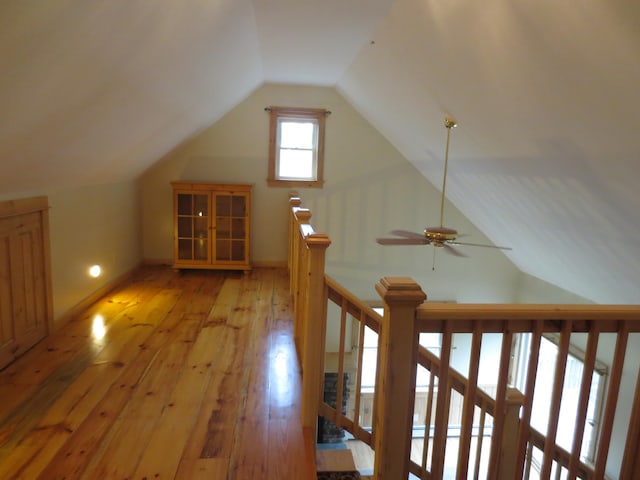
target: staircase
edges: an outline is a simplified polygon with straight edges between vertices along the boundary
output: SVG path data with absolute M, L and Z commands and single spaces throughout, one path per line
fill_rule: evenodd
M 528 478 L 533 469 L 543 478 L 552 478 L 552 472 L 568 471 L 568 477 L 581 479 L 606 478 L 607 469 L 620 471 L 616 478 L 636 478 L 640 468 L 640 376 L 635 384 L 622 371 L 637 371 L 637 364 L 624 362 L 640 337 L 640 308 L 636 305 L 451 304 L 425 301 L 427 295 L 413 279 L 405 277 L 384 277 L 374 286 L 384 305 L 384 316 L 325 274 L 325 252 L 331 243 L 327 234 L 317 233 L 309 222 L 312 211 L 302 207 L 299 197 L 290 198 L 289 268 L 295 320 L 294 334 L 302 368 L 302 427 L 315 434 L 318 416 L 324 417 L 376 451 L 374 465 L 376 477 L 393 480 L 410 476 L 409 472 L 422 478 L 476 477 L 505 479 Z M 580 335 L 583 369 L 576 388 L 575 429 L 571 452 L 557 442 L 567 364 L 574 354 L 571 341 L 574 334 Z M 365 360 L 364 336 L 368 328 L 378 335 L 374 397 L 376 405 L 375 411 L 364 404 L 361 371 L 355 371 L 354 380 L 345 381 L 344 355 L 354 355 L 355 365 L 361 366 Z M 328 312 L 331 312 L 332 335 L 337 335 L 339 329 L 336 400 L 348 393 L 354 404 L 346 411 L 323 399 L 321 389 L 324 381 Z M 586 427 L 592 386 L 596 377 L 598 356 L 604 352 L 610 361 L 605 388 L 602 392 L 598 431 L 588 433 Z M 488 394 L 479 383 L 481 352 L 486 349 L 488 334 L 497 335 L 494 393 Z M 549 422 L 542 432 L 535 429 L 531 407 L 538 378 L 552 385 L 548 410 Z M 413 416 L 406 414 L 416 410 L 416 370 L 428 371 L 429 383 L 418 413 L 426 424 L 422 436 L 414 437 Z M 520 362 L 527 372 L 519 391 L 508 385 L 517 342 L 526 336 L 529 347 Z M 455 334 L 470 338 L 469 371 L 457 372 L 451 365 Z M 538 370 L 544 340 L 557 344 L 555 366 Z M 416 342 L 416 332 L 441 335 L 438 355 Z M 454 431 L 450 436 L 452 395 L 462 399 Z M 450 437 L 457 441 L 452 474 L 445 460 Z M 588 461 L 582 457 L 581 448 L 585 439 L 596 445 Z M 624 451 L 619 465 L 608 466 L 610 451 Z M 422 452 L 418 461 L 410 459 L 411 443 L 417 442 Z M 617 412 L 618 399 L 624 399 L 630 407 Z M 313 451 L 317 438 L 310 434 L 309 449 Z M 621 422 L 629 425 L 627 430 L 613 427 Z M 351 463 L 325 472 L 352 468 Z M 329 458 L 346 454 L 328 453 Z
M 316 453 L 316 462 L 318 474 L 317 476 L 318 480 L 360 480 L 367 477 L 362 477 L 356 468 L 352 452 L 342 443 L 334 444 L 319 444 Z

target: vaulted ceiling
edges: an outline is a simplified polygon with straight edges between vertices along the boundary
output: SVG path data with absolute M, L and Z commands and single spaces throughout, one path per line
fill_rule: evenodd
M 640 4 L 636 0 L 538 1 L 489 0 L 482 2 L 466 0 L 144 0 L 126 1 L 80 0 L 2 0 L 0 10 L 0 194 L 133 179 L 169 150 L 214 122 L 265 82 L 333 86 L 439 189 L 441 183 L 445 115 L 454 116 L 460 125 L 452 134 L 447 197 L 494 242 L 514 247 L 507 255 L 523 271 L 592 300 L 607 303 L 636 303 L 640 297 L 640 195 L 636 176 L 640 171 Z

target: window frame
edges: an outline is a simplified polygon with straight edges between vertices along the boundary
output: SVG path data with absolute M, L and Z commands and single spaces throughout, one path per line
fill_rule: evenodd
M 590 395 L 594 400 L 593 417 L 585 419 L 590 422 L 592 428 L 589 435 L 586 454 L 580 458 L 584 461 L 594 463 L 599 442 L 600 430 L 603 419 L 606 392 L 608 387 L 609 377 L 609 367 L 603 362 L 596 359 L 592 375 L 592 383 L 594 374 L 600 377 L 596 392 L 590 390 Z M 529 341 L 533 336 L 532 332 L 518 334 L 514 339 L 512 354 L 517 363 L 514 370 L 510 375 L 510 383 L 524 392 L 524 385 L 527 380 L 528 371 L 528 361 L 530 353 L 530 346 L 525 338 L 527 335 Z M 581 363 L 584 369 L 586 353 L 574 345 L 570 344 L 567 358 Z M 555 347 L 557 356 L 560 342 L 560 333 L 542 333 L 542 338 Z M 563 385 L 563 391 L 567 381 L 566 376 Z M 537 399 L 534 395 L 533 403 Z M 583 446 L 581 445 L 581 454 Z
M 314 108 L 282 107 L 272 107 L 266 109 L 270 114 L 269 152 L 268 165 L 268 175 L 267 182 L 269 186 L 278 187 L 306 187 L 321 188 L 324 183 L 323 170 L 324 172 L 324 149 L 326 117 L 330 112 L 324 109 Z M 315 179 L 289 179 L 279 178 L 277 174 L 278 157 L 279 149 L 278 140 L 280 137 L 279 127 L 280 121 L 288 118 L 315 121 L 318 126 L 315 165 Z

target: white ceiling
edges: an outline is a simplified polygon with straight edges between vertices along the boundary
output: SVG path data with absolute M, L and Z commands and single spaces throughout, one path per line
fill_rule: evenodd
M 264 82 L 333 86 L 438 187 L 441 181 L 445 114 L 454 115 L 460 126 L 452 134 L 447 197 L 494 242 L 515 247 L 508 255 L 521 270 L 592 300 L 604 303 L 637 303 L 640 298 L 640 197 L 636 176 L 640 171 L 640 3 L 635 0 L 539 1 L 489 0 L 478 2 L 467 0 L 141 0 L 127 2 L 95 0 L 2 0 L 0 7 L 0 193 L 7 193 L 133 178 L 181 141 L 214 122 Z

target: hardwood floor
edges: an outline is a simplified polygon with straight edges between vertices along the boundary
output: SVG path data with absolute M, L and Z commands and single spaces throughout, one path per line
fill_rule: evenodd
M 176 271 L 167 268 L 147 267 L 138 272 L 131 281 L 99 301 L 81 315 L 44 340 L 0 373 L 0 479 L 266 479 L 291 480 L 315 478 L 305 450 L 300 422 L 300 378 L 293 339 L 288 277 L 285 269 L 256 269 L 248 274 L 213 271 Z

